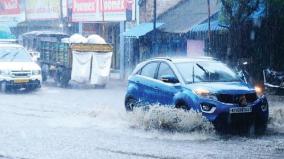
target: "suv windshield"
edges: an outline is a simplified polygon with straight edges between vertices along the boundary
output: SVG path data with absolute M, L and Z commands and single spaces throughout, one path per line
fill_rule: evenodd
M 195 63 L 185 62 L 183 63 L 177 63 L 176 65 L 186 83 L 201 82 L 226 82 L 241 81 L 238 77 L 235 72 L 234 72 L 228 67 L 224 64 L 219 62 L 199 62 Z
M 0 47 L 0 62 L 30 62 L 32 61 L 31 57 L 23 48 L 19 47 Z

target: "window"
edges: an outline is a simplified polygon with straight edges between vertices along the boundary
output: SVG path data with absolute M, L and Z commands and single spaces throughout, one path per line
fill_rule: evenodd
M 197 82 L 228 82 L 239 81 L 239 79 L 236 74 L 235 72 L 234 72 L 228 67 L 224 64 L 219 62 L 200 62 L 196 63 L 194 71 L 194 81 Z
M 193 63 L 187 62 L 185 63 L 177 63 L 176 65 L 178 69 L 186 83 L 192 83 L 193 81 L 193 67 L 194 67 Z
M 154 62 L 150 63 L 144 66 L 141 71 L 141 75 L 144 76 L 152 78 L 154 78 L 158 63 Z
M 170 68 L 168 64 L 162 63 L 161 64 L 159 68 L 158 75 L 158 79 L 161 80 L 162 76 L 170 76 L 175 77 L 175 75 L 171 68 Z
M 199 62 L 195 64 L 186 62 L 184 63 L 177 63 L 176 65 L 178 69 L 186 83 L 199 82 L 226 82 L 239 81 L 239 80 L 236 74 L 229 68 L 225 65 L 219 62 Z M 194 72 L 194 76 L 193 77 L 193 72 Z M 194 67 L 194 71 L 193 70 Z

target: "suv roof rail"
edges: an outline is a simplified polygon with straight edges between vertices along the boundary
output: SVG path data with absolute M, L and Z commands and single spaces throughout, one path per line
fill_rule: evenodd
M 198 60 L 219 60 L 217 58 L 208 56 L 201 56 L 197 57 L 176 57 L 177 59 L 181 59 L 186 58 L 191 59 L 195 60 L 193 59 Z M 175 60 L 175 57 L 171 58 L 173 57 L 154 57 L 149 60 L 158 60 L 156 59 L 165 60 L 171 61 Z
M 171 61 L 173 60 L 169 57 L 155 57 L 150 59 L 153 59 L 151 60 L 159 59 Z
M 214 57 L 208 56 L 199 56 L 201 57 L 196 57 L 196 59 L 205 59 L 218 60 Z

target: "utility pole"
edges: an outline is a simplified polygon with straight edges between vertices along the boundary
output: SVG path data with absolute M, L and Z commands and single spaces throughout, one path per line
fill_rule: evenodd
M 135 8 L 135 13 L 136 19 L 135 17 L 136 21 L 136 25 L 139 25 L 140 23 L 140 9 L 139 0 L 135 0 L 136 5 L 135 6 L 136 10 Z
M 100 1 L 102 2 L 102 37 L 106 39 L 106 30 L 105 15 L 105 5 L 104 0 Z
M 154 0 L 153 13 L 153 17 L 154 15 L 153 20 L 153 42 L 152 42 L 153 44 L 152 55 L 156 55 L 157 53 L 157 36 L 156 29 L 157 13 L 157 0 Z
M 208 55 L 211 56 L 211 13 L 210 4 L 210 0 L 207 0 L 208 10 Z
M 63 10 L 63 0 L 60 0 L 60 22 L 59 27 L 60 27 L 62 32 L 64 32 L 64 23 Z
M 153 24 L 153 29 L 155 33 L 156 27 L 156 22 L 157 18 L 156 20 L 157 16 L 156 13 L 157 15 L 157 0 L 154 0 L 154 4 L 153 17 L 154 15 Z

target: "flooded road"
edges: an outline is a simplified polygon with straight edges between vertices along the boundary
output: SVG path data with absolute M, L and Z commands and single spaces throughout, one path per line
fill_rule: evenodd
M 121 82 L 115 81 L 109 84 L 106 89 L 65 89 L 52 86 L 43 86 L 43 88 L 35 92 L 27 93 L 16 93 L 0 94 L 0 159 L 63 159 L 67 158 L 82 159 L 89 159 L 98 158 L 102 159 L 115 158 L 156 158 L 160 159 L 209 158 L 284 158 L 284 98 L 275 96 L 269 97 L 270 107 L 270 120 L 268 132 L 263 136 L 236 136 L 228 135 L 224 136 L 216 134 L 211 124 L 204 121 L 201 116 L 195 113 L 186 113 L 182 111 L 173 111 L 169 108 L 153 107 L 147 112 L 137 110 L 132 113 L 126 113 L 123 106 L 125 89 L 125 84 Z M 179 117 L 179 122 L 174 122 L 177 116 Z M 165 130 L 164 127 L 165 127 L 172 131 Z

